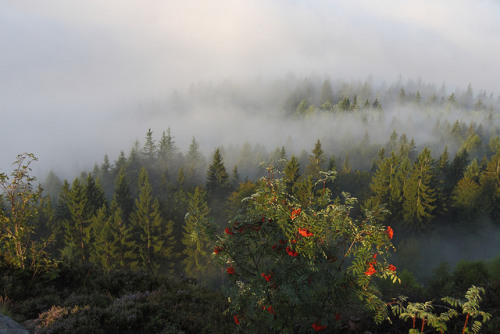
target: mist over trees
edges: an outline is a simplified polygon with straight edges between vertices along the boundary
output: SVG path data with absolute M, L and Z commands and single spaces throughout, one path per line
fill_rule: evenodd
M 42 185 L 37 231 L 45 237 L 52 236 L 55 241 L 49 248 L 52 257 L 71 262 L 90 262 L 108 269 L 129 267 L 154 272 L 172 273 L 185 270 L 189 276 L 198 277 L 209 265 L 210 246 L 197 239 L 192 219 L 216 219 L 222 229 L 230 214 L 237 212 L 241 201 L 265 171 L 261 163 L 271 163 L 283 170 L 288 189 L 306 206 L 323 171 L 336 171 L 336 181 L 328 186 L 341 201 L 343 191 L 359 199 L 358 210 L 373 210 L 395 229 L 404 248 L 407 238 L 415 240 L 441 229 L 455 229 L 474 235 L 487 227 L 498 231 L 500 181 L 497 166 L 500 145 L 497 110 L 500 100 L 485 92 L 475 94 L 471 86 L 449 93 L 444 86 L 437 88 L 420 80 L 377 85 L 372 82 L 345 82 L 327 79 L 290 77 L 270 82 L 259 80 L 242 84 L 229 81 L 218 84 L 194 84 L 185 94 L 177 93 L 168 102 L 168 112 L 188 118 L 196 114 L 200 104 L 209 110 L 220 108 L 221 115 L 235 114 L 243 124 L 235 123 L 235 131 L 253 120 L 265 125 L 263 129 L 255 127 L 255 137 L 226 142 L 205 142 L 193 133 L 186 151 L 177 146 L 175 130 L 168 126 L 158 133 L 146 128 L 143 140 L 138 140 L 112 161 L 108 155 L 90 171 L 85 171 L 73 180 L 62 180 L 51 171 Z M 164 111 L 152 110 L 149 116 L 154 119 L 160 117 Z M 269 132 L 265 127 L 273 124 L 284 131 Z M 444 242 L 452 247 L 454 239 Z M 459 256 L 445 259 L 457 261 Z M 205 153 L 212 144 L 211 152 Z
M 419 81 L 376 86 L 371 82 L 357 83 L 336 82 L 326 79 L 294 79 L 265 83 L 257 81 L 248 86 L 225 82 L 219 86 L 199 85 L 170 99 L 169 111 L 189 118 L 196 114 L 200 104 L 210 110 L 221 108 L 221 115 L 229 115 L 232 111 L 243 124 L 235 124 L 234 132 L 247 125 L 263 125 L 252 130 L 256 136 L 225 142 L 223 133 L 220 142 L 214 143 L 205 136 L 192 133 L 187 147 L 178 147 L 175 128 L 168 127 L 157 132 L 151 128 L 145 129 L 143 138 L 124 148 L 117 157 L 106 156 L 89 171 L 84 171 L 72 179 L 63 179 L 52 170 L 36 189 L 34 179 L 24 172 L 36 158 L 32 155 L 21 155 L 16 162 L 19 171 L 12 175 L 14 187 L 26 190 L 26 206 L 18 210 L 19 201 L 9 187 L 9 176 L 2 174 L 2 199 L 3 235 L 13 236 L 1 248 L 2 252 L 24 267 L 36 266 L 43 261 L 61 262 L 71 266 L 91 265 L 105 271 L 128 270 L 172 277 L 189 277 L 204 286 L 216 287 L 225 284 L 211 258 L 217 251 L 200 229 L 200 221 L 215 221 L 219 233 L 234 233 L 227 228 L 228 219 L 247 211 L 245 198 L 252 195 L 270 163 L 281 171 L 285 189 L 306 210 L 320 189 L 326 186 L 339 204 L 351 196 L 358 198 L 349 214 L 361 218 L 367 209 L 373 217 L 394 228 L 394 244 L 398 250 L 393 261 L 399 268 L 407 270 L 423 281 L 429 280 L 432 269 L 444 261 L 454 264 L 460 260 L 488 259 L 497 256 L 495 246 L 500 240 L 500 146 L 498 109 L 500 101 L 484 91 L 474 95 L 472 87 L 450 93 Z M 18 221 L 30 227 L 22 234 L 15 234 L 12 229 Z M 334 180 L 318 184 L 326 172 L 334 174 Z M 148 115 L 154 119 L 160 117 L 164 111 L 156 110 Z

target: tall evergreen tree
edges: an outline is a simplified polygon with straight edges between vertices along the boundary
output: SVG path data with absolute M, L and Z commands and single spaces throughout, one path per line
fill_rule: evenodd
M 223 161 L 219 148 L 215 150 L 212 160 L 207 172 L 207 177 L 206 188 L 209 195 L 211 199 L 219 198 L 224 200 L 229 194 L 230 188 L 229 176 L 225 167 Z
M 124 223 L 128 223 L 131 214 L 134 209 L 134 201 L 130 193 L 129 183 L 128 182 L 123 167 L 119 172 L 117 177 L 115 181 L 115 190 L 113 196 L 117 206 L 121 209 L 123 216 Z
M 160 140 L 158 150 L 158 162 L 161 170 L 167 170 L 170 177 L 174 177 L 178 167 L 178 163 L 177 158 L 178 150 L 175 144 L 174 138 L 169 127 L 166 132 L 164 131 Z
M 408 173 L 411 163 L 407 157 L 401 157 L 392 151 L 390 156 L 384 158 L 383 155 L 380 156 L 381 160 L 378 168 L 372 178 L 372 182 L 370 186 L 372 194 L 367 205 L 371 210 L 381 213 L 379 210 L 381 206 L 388 210 L 390 214 L 388 222 L 393 226 L 398 226 L 402 210 L 403 192 L 404 187 L 407 181 Z
M 107 271 L 112 270 L 112 261 L 111 256 L 114 246 L 111 236 L 107 210 L 106 206 L 104 205 L 99 209 L 97 210 L 96 214 L 91 217 L 91 231 L 93 242 L 93 246 L 90 252 L 90 262 L 97 266 L 102 268 Z
M 184 258 L 183 262 L 185 266 L 185 271 L 188 277 L 195 277 L 198 281 L 202 282 L 202 277 L 206 277 L 209 266 L 211 253 L 209 240 L 201 232 L 201 224 L 208 219 L 208 215 L 210 211 L 206 199 L 206 193 L 201 187 L 196 187 L 193 193 L 189 195 L 188 207 L 184 227 L 182 242 L 184 246 Z
M 309 163 L 306 167 L 306 175 L 312 177 L 314 181 L 320 178 L 320 172 L 324 170 L 325 157 L 320 140 L 318 139 L 312 151 L 312 155 L 309 155 Z
M 107 207 L 107 200 L 105 196 L 104 191 L 98 179 L 96 179 L 89 173 L 87 178 L 87 182 L 85 187 L 86 205 L 86 214 L 90 217 L 94 216 L 97 212 L 103 205 Z
M 125 220 L 125 215 L 115 198 L 111 201 L 110 214 L 107 224 L 109 231 L 105 232 L 110 237 L 112 247 L 110 247 L 109 254 L 111 269 L 132 269 L 134 270 L 139 268 L 138 264 L 137 243 L 134 234 L 134 227 Z
M 107 199 L 108 198 L 112 196 L 113 191 L 113 185 L 114 179 L 112 175 L 111 166 L 109 159 L 107 154 L 105 154 L 103 163 L 101 164 L 97 178 L 102 182 L 103 189 Z
M 472 175 L 466 174 L 456 185 L 452 193 L 451 201 L 451 205 L 456 211 L 456 219 L 465 223 L 468 223 L 478 218 L 479 211 L 481 207 L 481 188 L 479 184 Z
M 171 230 L 171 222 L 165 224 L 161 216 L 158 198 L 153 198 L 152 188 L 146 168 L 142 168 L 140 172 L 138 185 L 139 193 L 138 197 L 135 202 L 136 208 L 131 217 L 132 223 L 138 232 L 139 238 L 137 245 L 143 268 L 152 273 L 156 273 L 160 272 L 162 263 L 172 256 L 173 245 L 168 242 L 171 235 L 167 235 Z
M 148 129 L 148 131 L 146 134 L 146 139 L 142 152 L 144 156 L 144 158 L 147 164 L 151 165 L 156 159 L 157 148 L 156 145 L 155 141 L 153 137 L 153 133 L 151 129 Z
M 138 140 L 136 140 L 133 146 L 130 151 L 129 155 L 126 162 L 126 166 L 125 170 L 127 174 L 128 179 L 132 181 L 131 188 L 133 193 L 137 192 L 136 186 L 137 184 L 136 180 L 138 179 L 139 172 L 143 165 L 143 161 L 142 161 L 140 145 Z
M 55 208 L 55 220 L 53 225 L 51 225 L 51 233 L 54 237 L 54 242 L 50 245 L 49 251 L 54 258 L 59 258 L 64 247 L 65 243 L 65 227 L 64 227 L 71 218 L 71 214 L 68 206 L 69 200 L 70 186 L 69 182 L 65 179 L 62 184 L 58 197 L 57 204 Z
M 206 164 L 205 159 L 202 153 L 201 153 L 199 144 L 195 137 L 193 137 L 190 144 L 188 152 L 186 156 L 186 163 L 187 169 L 185 170 L 187 178 L 187 185 L 192 186 L 198 185 L 203 182 L 204 178 L 204 173 Z
M 283 178 L 284 178 L 287 189 L 288 194 L 293 194 L 296 185 L 301 175 L 299 173 L 300 167 L 297 159 L 293 154 L 291 158 L 288 162 L 285 167 L 284 172 Z
M 86 211 L 87 205 L 87 197 L 85 193 L 85 188 L 80 182 L 78 177 L 72 183 L 67 202 L 70 218 L 64 222 L 64 235 L 65 245 L 62 254 L 64 259 L 71 262 L 75 261 L 82 262 L 88 261 L 89 246 L 90 238 L 90 224 L 89 217 Z
M 232 190 L 236 190 L 238 187 L 240 182 L 240 178 L 237 165 L 234 165 L 232 172 L 230 181 L 231 187 Z
M 112 176 L 114 181 L 122 168 L 125 172 L 126 171 L 127 165 L 127 160 L 123 151 L 120 151 L 119 157 L 118 158 L 114 163 L 114 167 L 112 171 Z
M 408 180 L 404 187 L 403 192 L 404 199 L 403 206 L 403 216 L 406 223 L 413 229 L 420 229 L 432 220 L 434 213 L 436 197 L 434 186 L 434 180 L 435 176 L 432 168 L 433 162 L 429 149 L 424 148 L 417 158 L 417 160 L 412 169 Z
M 489 161 L 486 166 L 486 169 L 481 173 L 479 181 L 480 181 L 482 207 L 483 211 L 491 215 L 492 218 L 496 220 L 500 215 L 500 149 Z

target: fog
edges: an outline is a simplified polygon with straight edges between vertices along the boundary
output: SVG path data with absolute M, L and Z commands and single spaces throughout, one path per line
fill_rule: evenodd
M 249 142 L 269 145 L 271 150 L 288 142 L 297 150 L 311 148 L 317 138 L 328 140 L 333 129 L 317 125 L 322 119 L 288 120 L 283 124 L 277 114 L 285 97 L 262 95 L 274 81 L 296 82 L 307 76 L 357 81 L 373 80 L 373 87 L 419 79 L 440 87 L 444 82 L 448 93 L 472 84 L 476 93 L 483 91 L 498 93 L 500 46 L 498 39 L 500 31 L 500 5 L 495 1 L 476 1 L 472 7 L 467 1 L 423 1 L 412 3 L 397 1 L 297 1 L 231 0 L 143 1 L 119 0 L 100 1 L 78 0 L 73 1 L 53 0 L 42 1 L 6 0 L 0 3 L 0 110 L 2 129 L 0 133 L 0 170 L 8 170 L 17 153 L 34 152 L 39 158 L 34 171 L 42 176 L 52 169 L 65 177 L 70 177 L 100 162 L 106 152 L 113 161 L 122 149 L 127 152 L 136 139 L 142 140 L 148 128 L 159 134 L 170 126 L 181 150 L 185 151 L 192 137 L 197 137 L 207 153 L 217 146 Z M 253 112 L 234 101 L 224 101 L 224 96 L 208 96 L 217 102 L 198 101 L 181 108 L 175 105 L 176 95 L 187 96 L 199 85 L 221 87 L 225 81 L 238 86 L 250 102 L 261 106 Z M 322 124 L 339 124 L 335 131 L 350 131 L 361 138 L 365 130 L 344 119 L 323 120 Z M 408 130 L 417 141 L 425 141 L 428 131 L 416 131 L 420 120 L 413 118 Z M 373 139 L 387 140 L 387 127 L 379 128 L 371 135 Z M 385 106 L 387 113 L 402 113 Z M 387 114 L 383 122 L 393 121 Z M 409 124 L 405 118 L 400 124 Z

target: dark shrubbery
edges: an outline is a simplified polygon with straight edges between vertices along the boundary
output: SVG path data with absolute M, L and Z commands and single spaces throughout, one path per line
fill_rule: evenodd
M 50 279 L 46 272 L 36 275 L 28 270 L 16 269 L 2 260 L 0 271 L 0 292 L 10 299 L 9 312 L 16 321 L 23 322 L 29 320 L 27 326 L 36 333 L 195 333 L 230 332 L 233 326 L 231 319 L 224 315 L 224 311 L 227 307 L 226 299 L 222 293 L 152 275 L 142 272 L 120 271 L 104 272 L 91 266 L 76 266 L 72 267 L 61 265 L 57 268 L 57 277 Z

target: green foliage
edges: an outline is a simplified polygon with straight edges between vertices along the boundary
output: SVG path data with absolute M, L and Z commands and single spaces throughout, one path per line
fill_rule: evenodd
M 434 313 L 434 306 L 432 301 L 422 302 L 406 302 L 408 298 L 403 296 L 392 302 L 391 308 L 394 315 L 405 321 L 411 319 L 413 328 L 409 330 L 409 333 L 424 333 L 425 326 L 429 326 L 433 328 L 438 332 L 443 333 L 447 331 L 449 322 L 454 318 L 458 317 L 460 310 L 465 316 L 465 321 L 463 326 L 462 333 L 469 333 L 469 320 L 480 318 L 482 321 L 474 320 L 471 326 L 472 333 L 478 333 L 484 323 L 491 319 L 491 314 L 480 310 L 478 305 L 482 299 L 481 294 L 485 293 L 485 289 L 472 285 L 465 294 L 466 301 L 450 297 L 443 297 L 441 300 L 451 305 L 453 308 L 446 307 L 446 311 L 442 312 L 438 314 Z M 420 324 L 416 323 L 419 319 Z M 417 326 L 420 325 L 420 331 Z
M 206 187 L 208 195 L 212 198 L 224 198 L 228 195 L 230 188 L 229 175 L 224 165 L 220 149 L 216 149 L 213 156 L 212 161 L 208 169 L 207 174 L 207 178 Z
M 462 294 L 466 289 L 472 285 L 482 286 L 486 285 L 489 279 L 489 275 L 488 270 L 486 264 L 482 261 L 470 261 L 460 260 L 457 264 L 452 274 L 453 290 L 455 294 Z
M 216 259 L 226 270 L 230 280 L 233 284 L 229 292 L 231 301 L 229 313 L 235 316 L 235 321 L 252 331 L 272 330 L 280 332 L 292 332 L 298 328 L 307 331 L 315 324 L 334 328 L 339 315 L 349 306 L 357 305 L 374 313 L 376 321 L 381 321 L 386 317 L 384 305 L 373 282 L 379 277 L 387 277 L 398 282 L 394 267 L 388 265 L 385 259 L 393 248 L 387 228 L 368 217 L 359 222 L 349 217 L 349 212 L 356 200 L 347 197 L 344 205 L 332 202 L 329 189 L 324 188 L 310 198 L 311 202 L 305 207 L 287 191 L 286 182 L 270 166 L 267 177 L 258 182 L 257 191 L 246 200 L 251 204 L 246 212 L 235 217 L 222 235 L 217 235 L 214 228 L 207 228 L 216 243 L 214 250 Z
M 211 246 L 208 239 L 201 233 L 200 226 L 204 224 L 208 218 L 209 210 L 206 200 L 206 192 L 198 186 L 189 197 L 188 208 L 188 212 L 185 218 L 184 232 L 182 242 L 184 246 L 184 257 L 185 271 L 188 277 L 195 277 L 201 283 L 207 283 L 207 277 L 210 273 L 210 254 Z
M 222 313 L 227 306 L 227 300 L 221 292 L 208 290 L 191 285 L 168 280 L 142 272 L 119 270 L 104 272 L 94 266 L 84 265 L 66 266 L 60 263 L 57 277 L 49 278 L 45 275 L 40 275 L 33 279 L 32 272 L 28 269 L 22 270 L 8 265 L 0 259 L 0 290 L 7 294 L 0 299 L 0 309 L 3 305 L 14 319 L 21 322 L 31 318 L 29 332 L 46 333 L 182 333 L 202 333 L 231 332 L 232 325 L 230 317 Z
M 324 170 L 325 157 L 320 140 L 317 141 L 312 151 L 312 155 L 309 155 L 309 163 L 306 167 L 306 171 L 305 175 L 310 176 L 315 180 L 320 179 L 320 172 Z
M 91 228 L 90 219 L 91 217 L 87 211 L 88 205 L 88 199 L 86 195 L 85 188 L 80 182 L 80 181 L 77 177 L 73 182 L 67 198 L 67 206 L 70 217 L 63 222 L 65 246 L 61 253 L 64 260 L 71 262 L 83 262 L 88 261 L 88 258 L 90 249 Z
M 433 161 L 430 154 L 430 150 L 425 147 L 418 157 L 416 163 L 414 164 L 409 177 L 404 186 L 403 191 L 404 202 L 403 205 L 403 216 L 408 226 L 412 229 L 422 229 L 430 222 L 434 215 L 436 196 L 436 192 L 433 186 L 434 182 Z
M 24 269 L 28 266 L 32 269 L 45 266 L 50 266 L 51 262 L 48 258 L 45 249 L 48 242 L 36 242 L 34 239 L 35 227 L 34 223 L 38 214 L 37 202 L 40 198 L 41 188 L 34 190 L 34 183 L 37 179 L 30 174 L 31 170 L 30 164 L 38 159 L 33 154 L 29 153 L 25 153 L 17 156 L 16 160 L 13 164 L 15 167 L 9 178 L 5 173 L 0 173 L 0 222 L 0 252 L 6 255 L 17 266 Z
M 162 269 L 162 265 L 167 260 L 167 265 L 171 268 L 175 256 L 173 252 L 174 248 L 173 240 L 171 237 L 173 232 L 171 222 L 165 224 L 161 216 L 158 197 L 153 199 L 152 188 L 146 168 L 142 168 L 140 172 L 138 185 L 139 191 L 139 195 L 135 202 L 137 207 L 131 216 L 131 222 L 138 236 L 137 245 L 138 253 L 142 261 L 139 264 L 142 268 L 152 273 L 159 273 Z

